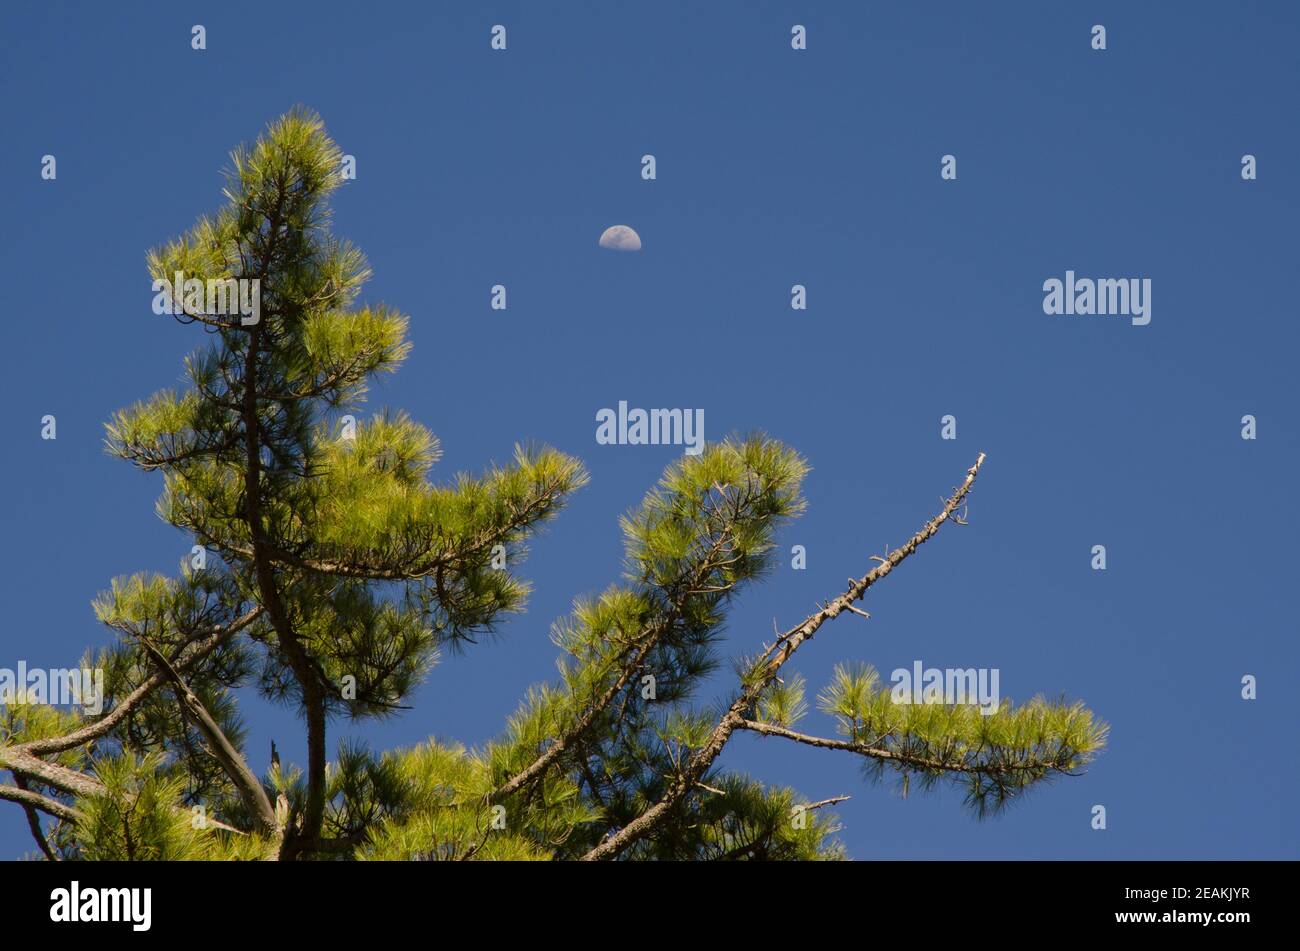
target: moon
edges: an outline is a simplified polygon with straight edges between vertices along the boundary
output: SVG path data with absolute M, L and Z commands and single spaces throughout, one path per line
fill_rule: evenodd
M 625 225 L 615 225 L 606 229 L 601 235 L 598 243 L 600 247 L 613 250 L 629 252 L 641 250 L 642 246 L 641 239 L 635 230 Z

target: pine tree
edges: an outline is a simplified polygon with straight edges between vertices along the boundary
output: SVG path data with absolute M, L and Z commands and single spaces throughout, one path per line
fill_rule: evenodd
M 25 809 L 34 838 L 47 857 L 93 859 L 546 859 L 550 858 L 805 859 L 841 857 L 830 800 L 810 803 L 790 788 L 771 788 L 717 765 L 727 743 L 739 730 L 861 756 L 870 777 L 896 776 L 903 786 L 959 783 L 977 815 L 999 810 L 1035 784 L 1078 771 L 1103 748 L 1106 727 L 1081 705 L 1038 699 L 988 715 L 959 703 L 896 704 L 871 668 L 841 667 L 816 701 L 840 725 L 838 739 L 795 731 L 808 707 L 804 680 L 784 669 L 802 643 L 843 613 L 867 616 L 856 602 L 946 524 L 958 521 L 984 459 L 982 454 L 936 516 L 838 596 L 737 664 L 736 687 L 717 708 L 695 701 L 719 663 L 723 624 L 733 598 L 772 564 L 777 532 L 801 511 L 806 463 L 795 451 L 762 434 L 727 439 L 675 463 L 623 522 L 625 575 L 596 598 L 580 600 L 552 632 L 562 656 L 559 681 L 532 688 L 496 740 L 476 749 L 432 741 L 382 754 L 343 743 L 328 762 L 329 723 L 392 716 L 447 649 L 466 647 L 524 605 L 529 585 L 514 574 L 528 540 L 588 478 L 580 462 L 550 448 L 517 447 L 512 463 L 439 483 L 430 476 L 440 452 L 434 435 L 400 412 L 357 421 L 370 378 L 396 369 L 408 353 L 406 317 L 386 306 L 357 303 L 370 271 L 360 251 L 330 234 L 329 196 L 340 183 L 341 154 L 314 113 L 295 109 L 231 156 L 224 208 L 147 257 L 155 281 L 184 280 L 167 297 L 178 321 L 205 331 L 206 342 L 186 360 L 187 389 L 162 392 L 114 416 L 106 427 L 109 452 L 165 479 L 158 513 L 197 545 L 175 578 L 144 574 L 116 579 L 94 607 L 117 640 L 81 661 L 105 671 L 106 695 L 100 716 L 10 697 L 0 709 L 0 766 L 14 777 L 0 795 Z M 248 685 L 302 715 L 308 760 L 297 768 L 274 760 L 262 776 L 251 766 L 233 690 Z M 189 282 L 258 281 L 260 313 L 216 313 Z

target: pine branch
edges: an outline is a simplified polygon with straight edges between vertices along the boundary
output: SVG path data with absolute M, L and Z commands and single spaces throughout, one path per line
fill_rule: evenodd
M 667 622 L 652 626 L 649 634 L 640 639 L 633 656 L 623 667 L 620 676 L 586 709 L 573 726 L 558 738 L 534 761 L 514 774 L 489 794 L 488 802 L 496 803 L 518 791 L 531 781 L 539 777 L 569 749 L 571 745 L 584 736 L 613 700 L 627 685 L 639 670 L 644 659 L 658 642 L 659 638 L 669 626 Z
M 170 681 L 175 685 L 180 703 L 207 741 L 210 750 L 236 788 L 245 807 L 254 819 L 259 831 L 271 838 L 283 833 L 277 822 L 275 811 L 260 780 L 253 773 L 238 750 L 225 735 L 218 724 L 189 687 L 182 676 L 159 649 L 147 637 L 139 636 L 138 640 Z
M 62 752 L 87 744 L 108 734 L 157 688 L 167 681 L 167 675 L 161 670 L 151 675 L 103 717 L 64 736 L 47 738 L 19 744 L 13 748 L 37 756 L 42 756 Z M 262 616 L 263 609 L 258 605 L 226 627 L 216 627 L 211 635 L 197 643 L 196 649 L 177 665 L 181 673 L 187 672 L 200 661 L 208 656 L 229 638 Z
M 1052 771 L 1067 772 L 1057 760 L 1037 760 L 1032 758 L 1017 762 L 971 763 L 961 759 L 937 759 L 864 743 L 826 738 L 799 733 L 777 725 L 743 718 L 736 727 L 768 736 L 780 737 L 814 747 L 852 752 L 873 759 L 892 762 L 904 767 L 927 771 L 995 776 L 1006 773 Z
M 543 754 L 489 794 L 489 802 L 497 802 L 538 778 L 568 750 L 582 741 L 641 668 L 647 656 L 663 644 L 688 613 L 690 599 L 717 600 L 735 591 L 742 558 L 735 553 L 736 537 L 766 497 L 767 491 L 748 472 L 744 489 L 730 492 L 716 481 L 702 494 L 713 504 L 702 503 L 701 516 L 709 541 L 704 550 L 689 556 L 688 563 L 677 576 L 654 584 L 669 600 L 658 617 L 612 657 L 598 661 L 621 666 L 619 676 L 577 715 L 577 721 L 554 740 Z M 588 751 L 579 750 L 577 757 L 594 797 L 599 798 L 598 786 L 591 777 Z M 627 714 L 627 699 L 623 702 L 610 727 L 617 734 Z
M 0 768 L 8 769 L 17 776 L 21 775 L 73 795 L 88 796 L 101 795 L 105 790 L 103 785 L 93 778 L 70 768 L 43 760 L 17 747 L 0 746 Z
M 14 786 L 0 785 L 0 799 L 11 801 L 23 805 L 32 823 L 32 832 L 42 850 L 50 860 L 56 860 L 44 835 L 40 830 L 39 821 L 34 819 L 34 811 L 38 810 L 64 820 L 76 821 L 82 816 L 76 809 L 54 799 L 47 797 L 18 785 Z
M 748 683 L 717 724 L 705 744 L 697 751 L 660 800 L 583 856 L 583 860 L 601 860 L 615 858 L 632 844 L 650 834 L 667 820 L 673 810 L 692 789 L 721 753 L 726 744 L 769 684 L 802 643 L 812 637 L 826 621 L 836 617 L 861 598 L 870 587 L 887 575 L 929 538 L 933 537 L 963 502 L 972 487 L 985 459 L 985 453 L 980 453 L 963 482 L 947 501 L 939 513 L 877 567 L 852 584 L 846 592 L 787 632 L 763 654 L 765 669 Z
M 0 746 L 0 768 L 7 769 L 17 776 L 33 779 L 72 795 L 86 797 L 103 796 L 108 790 L 99 780 L 78 771 L 42 760 L 16 747 Z M 243 831 L 209 817 L 206 824 L 234 834 L 245 835 Z M 11 795 L 0 795 L 0 797 L 18 802 L 26 802 L 26 798 L 18 799 Z M 74 819 L 78 816 L 52 812 L 61 818 Z M 187 812 L 184 807 L 177 805 L 174 811 Z M 64 810 L 71 808 L 58 804 Z
M 471 560 L 536 522 L 557 499 L 559 489 L 558 485 L 545 487 L 503 525 L 483 533 L 461 546 L 428 554 L 413 561 L 405 556 L 400 564 L 359 557 L 342 560 L 315 558 L 290 551 L 264 539 L 260 548 L 267 558 L 282 564 L 310 572 L 343 578 L 373 581 L 408 581 L 431 577 Z M 215 540 L 214 544 L 251 561 L 257 557 L 254 550 Z
M 530 781 L 540 776 L 576 742 L 585 736 L 613 701 L 626 687 L 640 670 L 644 660 L 659 643 L 680 617 L 686 598 L 695 592 L 695 587 L 712 574 L 717 566 L 714 560 L 719 554 L 727 536 L 727 530 L 718 533 L 708 552 L 690 579 L 684 582 L 685 591 L 675 600 L 669 613 L 658 619 L 628 647 L 635 653 L 622 666 L 621 673 L 596 700 L 587 707 L 574 725 L 560 736 L 544 753 L 489 794 L 489 802 L 498 802 L 522 788 Z M 626 649 L 613 660 L 618 664 L 626 654 Z
M 61 857 L 52 847 L 42 827 L 38 811 L 48 811 L 51 805 L 64 808 L 64 804 L 50 798 L 47 803 L 28 802 L 24 804 L 24 811 L 32 837 L 48 861 L 62 861 Z M 19 775 L 15 775 L 15 786 L 22 792 L 26 793 L 30 792 L 26 779 Z

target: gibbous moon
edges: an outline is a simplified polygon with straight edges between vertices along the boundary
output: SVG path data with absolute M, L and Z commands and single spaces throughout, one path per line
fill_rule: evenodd
M 641 240 L 637 232 L 627 225 L 616 225 L 608 228 L 601 235 L 598 243 L 600 247 L 618 251 L 640 251 L 642 246 Z

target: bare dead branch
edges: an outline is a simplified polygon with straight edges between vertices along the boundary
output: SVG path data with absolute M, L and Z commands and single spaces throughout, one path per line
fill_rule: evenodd
M 842 795 L 828 798 L 814 803 L 808 804 L 802 807 L 803 812 L 837 804 L 848 800 L 852 797 L 848 795 Z

